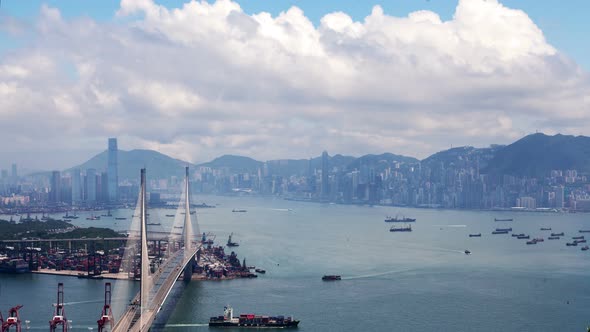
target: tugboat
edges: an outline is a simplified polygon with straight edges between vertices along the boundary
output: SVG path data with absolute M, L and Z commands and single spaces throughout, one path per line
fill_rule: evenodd
M 466 250 L 463 252 L 467 255 L 470 255 L 472 253 L 468 250 Z
M 232 232 L 229 236 L 228 240 L 226 245 L 229 247 L 235 247 L 239 246 L 239 244 L 235 242 L 232 242 L 232 237 L 233 233 Z
M 408 218 L 404 216 L 403 215 L 400 219 L 397 214 L 395 217 L 393 217 L 387 216 L 385 220 L 383 221 L 388 222 L 414 222 L 417 220 L 414 218 Z
M 251 314 L 240 314 L 239 318 L 233 318 L 233 309 L 229 306 L 224 307 L 224 308 L 224 316 L 210 317 L 209 326 L 212 327 L 235 327 L 258 328 L 282 328 L 297 327 L 300 321 L 292 318 L 294 317 L 274 316 L 263 316 Z
M 390 228 L 390 232 L 411 232 L 412 230 L 411 225 L 408 225 L 400 227 L 393 226 Z
M 322 278 L 323 281 L 332 281 L 341 280 L 341 276 L 339 275 L 324 275 Z

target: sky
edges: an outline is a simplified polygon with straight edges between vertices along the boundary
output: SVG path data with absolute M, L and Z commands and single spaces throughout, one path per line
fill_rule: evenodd
M 369 153 L 389 152 L 421 158 L 452 146 L 508 144 L 534 131 L 587 136 L 590 125 L 590 48 L 588 40 L 590 1 L 473 0 L 319 1 L 247 0 L 188 1 L 174 0 L 30 1 L 2 0 L 0 10 L 0 142 L 0 168 L 6 168 L 13 162 L 34 170 L 64 169 L 79 163 L 106 149 L 108 137 L 118 137 L 120 149 L 152 149 L 189 162 L 205 162 L 224 154 L 246 155 L 259 160 L 318 157 L 322 151 L 358 156 Z

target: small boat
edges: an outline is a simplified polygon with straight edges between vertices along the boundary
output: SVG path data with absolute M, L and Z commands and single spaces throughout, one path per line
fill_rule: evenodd
M 341 276 L 339 275 L 324 275 L 322 278 L 323 281 L 330 281 L 341 280 Z
M 184 227 L 182 226 L 174 226 L 174 228 L 181 229 Z
M 534 240 L 527 241 L 526 244 L 528 245 L 532 245 L 537 244 L 537 241 L 533 239 Z
M 412 230 L 411 225 L 405 225 L 407 226 L 396 227 L 398 226 L 393 226 L 390 228 L 390 232 L 411 232 Z
M 256 269 L 255 270 L 256 273 L 264 274 L 267 272 L 263 269 L 258 268 Z
M 577 240 L 585 239 L 584 238 L 584 236 L 575 236 L 573 237 L 572 238 L 572 239 Z
M 590 248 L 587 246 L 585 246 L 581 248 L 582 251 L 586 251 Z
M 575 243 L 585 243 L 588 241 L 584 239 L 580 239 L 582 240 L 574 240 Z
M 564 232 L 560 232 L 562 233 L 551 233 L 551 236 L 564 236 Z
M 103 217 L 112 217 L 111 209 L 110 211 L 109 209 L 107 214 L 100 215 Z
M 229 247 L 235 247 L 239 246 L 239 244 L 235 242 L 232 242 L 232 238 L 233 234 L 232 232 L 229 236 L 226 246 Z
M 549 231 L 553 229 L 549 227 L 550 228 L 543 227 L 539 229 L 542 231 Z
M 467 255 L 471 254 L 472 253 L 468 250 L 466 250 L 463 252 Z
M 561 238 L 558 236 L 550 236 L 549 235 L 548 240 L 558 240 Z
M 494 218 L 494 221 L 500 222 L 501 221 L 513 221 L 513 218 Z
M 158 226 L 162 224 L 160 223 L 147 223 L 147 225 L 156 226 Z
M 590 233 L 590 230 L 579 230 L 579 233 Z
M 469 234 L 469 237 L 481 237 L 481 233 L 477 233 L 475 234 Z
M 530 236 L 528 235 L 524 236 L 517 236 L 517 239 L 530 239 Z
M 508 231 L 494 231 L 491 233 L 495 235 L 498 234 L 508 234 Z
M 566 246 L 577 246 L 577 243 L 575 242 L 571 242 L 573 243 L 566 243 Z
M 511 232 L 512 230 L 512 228 L 496 228 L 496 231 L 504 231 Z

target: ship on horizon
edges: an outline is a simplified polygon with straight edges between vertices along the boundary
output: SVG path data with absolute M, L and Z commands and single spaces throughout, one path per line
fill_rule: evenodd
M 399 217 L 399 215 L 394 216 L 396 217 L 386 216 L 385 222 L 415 222 L 416 220 L 416 218 L 410 218 L 403 216 Z

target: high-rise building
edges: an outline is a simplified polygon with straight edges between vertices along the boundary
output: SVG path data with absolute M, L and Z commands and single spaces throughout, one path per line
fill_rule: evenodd
M 18 176 L 17 171 L 17 164 L 13 163 L 12 166 L 12 170 L 11 177 L 15 180 L 16 180 Z
M 108 192 L 108 200 L 111 202 L 118 202 L 118 155 L 117 138 L 108 138 L 108 167 L 107 171 L 108 177 L 108 182 L 106 185 Z
M 80 169 L 75 169 L 71 171 L 72 193 L 72 204 L 75 205 L 79 204 L 82 200 L 83 199 L 82 192 L 82 186 L 80 173 Z
M 96 203 L 97 185 L 96 169 L 87 169 L 86 172 L 86 202 L 90 204 Z
M 328 185 L 329 187 L 328 178 L 328 157 L 329 159 L 328 154 L 325 150 L 322 154 L 322 164 L 321 185 L 321 197 L 323 198 L 327 198 L 329 193 Z
M 61 202 L 61 175 L 59 171 L 53 171 L 52 174 L 51 181 L 50 202 L 52 203 L 56 203 Z
M 564 206 L 564 187 L 562 186 L 558 186 L 555 193 L 555 205 L 557 209 L 562 209 Z

